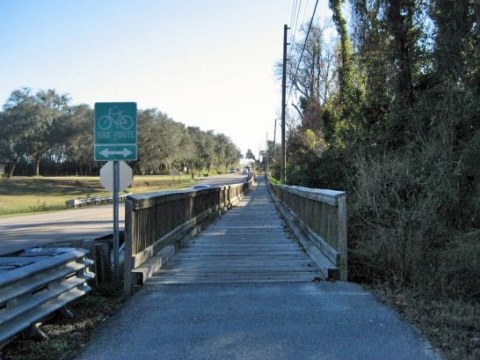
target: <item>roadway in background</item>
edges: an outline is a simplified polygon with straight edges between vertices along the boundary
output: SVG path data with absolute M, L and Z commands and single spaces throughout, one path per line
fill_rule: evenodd
M 113 234 L 113 205 L 95 206 L 29 215 L 21 215 L 10 217 L 0 217 L 0 256 L 27 248 L 46 245 L 52 243 L 68 242 L 74 240 L 93 239 Z M 214 186 L 241 182 L 246 177 L 239 174 L 227 174 L 213 177 L 197 178 L 199 183 Z M 120 230 L 124 230 L 124 205 L 120 204 L 119 214 L 120 218 Z
M 27 248 L 55 243 L 84 239 L 92 239 L 112 234 L 113 230 L 113 205 L 103 205 L 101 206 L 93 206 L 81 208 L 30 215 L 24 215 L 0 218 L 0 255 L 6 254 Z M 120 213 L 120 228 L 124 229 L 124 205 L 121 203 Z

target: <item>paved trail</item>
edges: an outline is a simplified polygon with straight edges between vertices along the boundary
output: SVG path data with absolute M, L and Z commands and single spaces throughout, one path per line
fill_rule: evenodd
M 139 359 L 143 360 L 158 359 L 340 359 L 439 359 L 423 337 L 393 311 L 380 303 L 371 294 L 355 284 L 340 282 L 333 283 L 312 281 L 316 275 L 316 268 L 302 251 L 283 230 L 283 224 L 273 208 L 264 185 L 260 183 L 236 208 L 214 223 L 164 269 L 147 282 L 143 289 L 133 296 L 119 314 L 108 320 L 98 332 L 79 359 Z

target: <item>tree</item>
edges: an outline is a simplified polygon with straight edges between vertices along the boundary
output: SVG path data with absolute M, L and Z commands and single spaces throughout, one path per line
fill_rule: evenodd
M 340 38 L 340 61 L 338 67 L 339 89 L 339 95 L 341 99 L 345 99 L 352 90 L 352 71 L 351 56 L 352 58 L 350 41 L 347 28 L 347 24 L 342 12 L 342 5 L 345 0 L 329 0 L 329 6 L 333 14 L 333 20 Z
M 302 27 L 303 38 L 292 45 L 289 65 L 287 71 L 292 93 L 299 99 L 297 103 L 292 104 L 300 119 L 299 124 L 290 128 L 287 135 L 287 182 L 291 183 L 300 182 L 304 184 L 308 183 L 304 176 L 308 167 L 318 161 L 327 144 L 325 140 L 328 133 L 329 122 L 331 118 L 328 106 L 338 87 L 336 83 L 337 71 L 337 64 L 333 45 L 326 42 L 324 34 L 326 26 L 313 25 L 309 28 Z
M 44 174 L 97 174 L 100 163 L 93 161 L 93 110 L 87 105 L 69 106 L 69 98 L 66 94 L 60 95 L 54 90 L 40 90 L 34 94 L 29 87 L 13 91 L 0 114 L 0 126 L 2 133 L 0 140 L 0 160 L 9 162 L 9 176 L 13 176 L 18 164 L 24 162 L 31 165 L 33 159 L 34 175 L 40 175 L 40 163 Z M 182 169 L 186 166 L 192 170 L 205 170 L 209 172 L 211 168 L 223 169 L 237 162 L 242 154 L 227 136 L 193 127 L 189 128 L 173 120 L 157 109 L 138 110 L 138 159 L 134 164 L 135 171 L 141 174 L 163 174 L 173 169 Z
M 233 143 L 230 138 L 223 134 L 216 134 L 215 137 L 215 164 L 218 170 L 222 168 L 226 171 L 229 167 L 235 164 L 239 160 L 240 156 L 240 152 Z
M 13 91 L 4 106 L 4 111 L 7 117 L 11 131 L 8 133 L 13 134 L 19 144 L 26 149 L 26 154 L 30 155 L 34 161 L 34 175 L 40 175 L 40 161 L 42 157 L 47 151 L 57 140 L 53 135 L 54 121 L 68 112 L 68 106 L 69 98 L 66 94 L 61 95 L 57 94 L 55 90 L 39 91 L 33 96 L 30 88 L 24 88 L 22 89 Z
M 370 1 L 358 0 L 352 0 L 353 31 L 353 39 L 355 44 L 356 52 L 352 58 L 361 82 L 356 88 L 363 88 L 364 95 L 359 102 L 360 111 L 355 120 L 357 127 L 356 136 L 366 143 L 385 143 L 385 133 L 387 126 L 387 118 L 391 104 L 391 100 L 389 96 L 392 92 L 389 86 L 391 75 L 389 60 L 389 53 L 390 49 L 389 36 L 383 16 L 386 11 L 384 7 L 384 0 L 374 0 Z
M 0 112 L 0 127 L 2 130 L 3 136 L 0 140 L 0 157 L 8 161 L 8 177 L 13 177 L 16 167 L 20 161 L 27 153 L 27 148 L 23 142 L 13 117 L 5 112 Z
M 192 129 L 184 127 L 181 136 L 180 147 L 178 156 L 179 162 L 191 172 L 192 176 L 194 176 L 194 168 L 196 148 L 192 136 Z
M 57 122 L 57 134 L 58 138 L 63 140 L 60 146 L 66 159 L 66 162 L 70 163 L 73 168 L 76 175 L 82 175 L 91 174 L 93 170 L 98 168 L 98 163 L 93 160 L 94 156 L 93 151 L 93 116 L 94 118 L 93 110 L 86 104 L 71 107 L 69 114 L 65 116 L 62 120 Z
M 209 175 L 210 170 L 215 164 L 215 136 L 212 130 L 205 132 L 197 127 L 188 127 L 189 137 L 193 144 L 194 148 L 194 152 L 190 154 L 190 168 L 196 171 L 206 170 Z
M 181 157 L 180 148 L 184 131 L 184 126 L 172 120 L 165 114 L 155 109 L 139 110 L 138 117 L 138 159 L 136 166 L 141 173 L 144 174 L 162 173 L 171 169 L 173 163 Z
M 246 159 L 250 159 L 255 161 L 255 162 L 257 161 L 251 149 L 248 149 L 246 153 Z
M 208 131 L 202 133 L 202 135 L 197 143 L 198 148 L 200 156 L 201 162 L 204 168 L 206 168 L 208 174 L 210 173 L 210 169 L 214 166 L 215 152 L 215 141 L 213 129 Z
M 308 30 L 305 26 L 302 30 L 304 37 L 299 41 L 291 45 L 292 49 L 290 59 L 287 70 L 289 86 L 293 88 L 293 93 L 298 94 L 298 103 L 293 105 L 301 119 L 301 126 L 311 129 L 315 132 L 321 132 L 323 128 L 322 118 L 323 108 L 331 95 L 334 88 L 335 65 L 333 49 L 324 41 L 324 27 L 317 25 L 312 25 L 307 41 L 305 42 Z
M 469 0 L 366 0 L 351 0 L 352 24 L 348 28 L 341 12 L 342 0 L 329 0 L 340 39 L 338 50 L 338 88 L 324 107 L 323 122 L 328 132 L 326 149 L 317 159 L 309 149 L 308 135 L 299 132 L 291 137 L 290 149 L 294 148 L 290 181 L 323 187 L 335 184 L 349 192 L 352 274 L 368 280 L 377 279 L 418 286 L 437 284 L 441 292 L 480 294 L 478 282 L 472 286 L 480 271 L 471 257 L 464 275 L 451 275 L 459 269 L 452 266 L 452 248 L 458 249 L 457 255 L 475 253 L 466 238 L 480 223 L 478 154 L 480 147 L 480 60 L 480 8 L 476 2 Z M 353 40 L 350 54 L 348 44 L 349 34 Z M 448 290 L 456 282 L 457 290 Z

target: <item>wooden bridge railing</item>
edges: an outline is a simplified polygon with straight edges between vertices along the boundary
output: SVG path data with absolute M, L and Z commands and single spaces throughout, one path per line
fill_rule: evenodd
M 125 293 L 130 294 L 132 287 L 137 281 L 132 273 L 137 268 L 145 263 L 163 249 L 173 244 L 190 232 L 204 220 L 233 205 L 253 186 L 254 178 L 250 177 L 246 182 L 232 185 L 221 186 L 197 190 L 183 190 L 127 196 L 125 210 L 125 246 L 124 277 Z
M 338 269 L 328 269 L 328 263 L 325 267 L 327 272 L 326 277 L 333 277 L 346 281 L 348 276 L 347 255 L 346 193 L 341 191 L 308 188 L 295 186 L 277 185 L 270 185 L 271 190 L 282 208 L 284 214 L 294 231 L 300 231 L 299 238 L 306 250 L 312 258 L 318 259 L 317 264 L 325 257 Z M 324 268 L 323 264 L 319 264 L 320 268 Z

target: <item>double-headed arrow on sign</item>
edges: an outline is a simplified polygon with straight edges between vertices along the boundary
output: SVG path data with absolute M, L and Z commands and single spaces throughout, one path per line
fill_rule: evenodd
M 137 149 L 136 145 L 124 144 L 116 145 L 113 144 L 109 145 L 95 145 L 95 159 L 98 161 L 123 160 L 136 160 L 136 155 Z
M 100 154 L 106 158 L 110 158 L 111 156 L 120 155 L 124 157 L 125 158 L 131 154 L 132 154 L 132 151 L 131 151 L 126 148 L 121 149 L 123 150 L 111 150 L 108 148 L 103 149 L 105 150 L 100 151 Z

